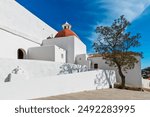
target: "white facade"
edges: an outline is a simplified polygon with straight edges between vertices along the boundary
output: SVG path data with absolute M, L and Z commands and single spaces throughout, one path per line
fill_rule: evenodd
M 93 67 L 91 65 L 92 61 L 88 59 L 88 55 L 86 54 L 81 54 L 77 56 L 76 57 L 76 64 L 85 65 L 89 68 L 87 69 L 91 69 Z
M 53 36 L 58 32 L 52 28 L 45 23 L 30 12 L 22 6 L 19 4 L 14 0 L 0 0 L 0 27 L 6 29 L 6 30 L 9 29 L 22 35 L 23 36 L 31 38 L 31 40 L 36 42 L 41 43 L 43 39 L 46 39 L 48 37 L 53 35 Z
M 126 84 L 130 86 L 138 87 L 142 87 L 142 83 L 141 68 L 141 62 L 140 57 L 137 57 L 137 58 L 139 61 L 140 62 L 136 63 L 134 69 L 128 70 L 128 72 L 126 73 L 124 73 L 126 77 Z M 90 66 L 87 66 L 91 69 L 98 69 L 111 70 L 115 70 L 116 72 L 117 82 L 121 83 L 121 79 L 119 73 L 118 75 L 118 70 L 115 68 L 108 66 L 108 64 L 106 64 L 104 59 L 101 58 L 103 57 L 94 57 L 90 58 L 90 57 L 85 59 L 86 60 L 83 60 L 84 58 L 82 57 L 82 63 L 88 63 L 88 61 Z M 79 60 L 78 64 L 80 62 Z M 96 66 L 97 68 L 94 67 Z
M 27 53 L 27 49 L 30 47 L 39 46 L 39 44 L 32 42 L 22 38 L 22 37 L 17 36 L 5 31 L 1 30 L 0 31 L 0 42 L 1 40 L 0 47 L 0 58 L 8 58 L 17 59 L 17 50 L 20 48 L 24 49 Z
M 66 61 L 66 51 L 63 49 L 55 45 L 53 46 L 45 46 L 39 47 L 29 48 L 28 51 L 27 57 L 28 59 L 37 60 L 41 60 L 52 61 L 65 63 Z
M 52 35 L 55 35 L 57 32 L 38 18 L 31 13 L 23 7 L 20 5 L 14 0 L 0 0 L 0 42 L 1 40 L 0 47 L 0 58 L 10 58 L 17 59 L 17 52 L 19 48 L 27 52 L 27 50 L 29 47 L 40 46 L 43 40 Z
M 69 63 L 70 63 L 74 64 L 75 62 L 76 56 L 82 54 L 86 54 L 86 47 L 84 43 L 78 38 L 75 36 L 68 36 L 70 37 L 65 37 L 55 38 L 51 39 L 43 40 L 42 46 L 55 45 L 56 45 L 61 48 L 65 50 L 66 50 L 66 62 Z

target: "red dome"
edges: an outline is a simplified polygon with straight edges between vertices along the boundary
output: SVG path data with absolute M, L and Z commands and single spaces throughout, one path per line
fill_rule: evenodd
M 69 29 L 63 29 L 63 30 L 58 32 L 55 37 L 55 38 L 62 37 L 74 36 L 78 37 L 74 32 Z

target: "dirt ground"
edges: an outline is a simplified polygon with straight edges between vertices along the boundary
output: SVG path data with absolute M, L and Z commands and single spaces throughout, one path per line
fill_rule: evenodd
M 75 93 L 68 94 L 56 96 L 52 96 L 48 97 L 40 98 L 37 100 L 41 99 L 39 100 L 150 100 L 150 92 L 146 91 L 142 92 L 143 91 L 133 91 L 129 90 L 115 89 L 100 89 L 102 90 L 88 91 L 87 91 Z

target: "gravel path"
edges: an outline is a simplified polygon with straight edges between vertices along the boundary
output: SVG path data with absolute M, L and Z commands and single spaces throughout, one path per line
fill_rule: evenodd
M 66 95 L 52 96 L 43 98 L 39 98 L 39 99 L 44 100 L 150 100 L 150 92 L 144 91 L 145 92 L 139 91 L 124 90 L 116 89 L 103 89 L 99 90 L 91 91 L 86 91 L 77 93 L 65 94 Z

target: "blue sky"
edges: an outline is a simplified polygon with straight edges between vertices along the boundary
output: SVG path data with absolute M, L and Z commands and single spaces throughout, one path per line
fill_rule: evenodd
M 133 34 L 137 33 L 141 33 L 142 38 L 141 39 L 141 47 L 137 48 L 136 51 L 141 51 L 144 53 L 144 57 L 142 60 L 142 68 L 149 66 L 150 66 L 150 21 L 150 0 L 15 0 L 18 2 L 27 9 L 45 22 L 52 27 L 57 30 L 61 30 L 61 25 L 67 21 L 68 22 L 72 25 L 72 30 L 77 33 L 77 34 L 81 39 L 87 46 L 88 50 L 87 48 L 88 53 L 89 53 L 93 52 L 92 45 L 93 41 L 96 39 L 96 35 L 95 30 L 97 26 L 104 25 L 110 25 L 114 19 L 118 18 L 121 15 L 125 15 L 125 17 L 133 24 L 127 29 L 134 33 Z

